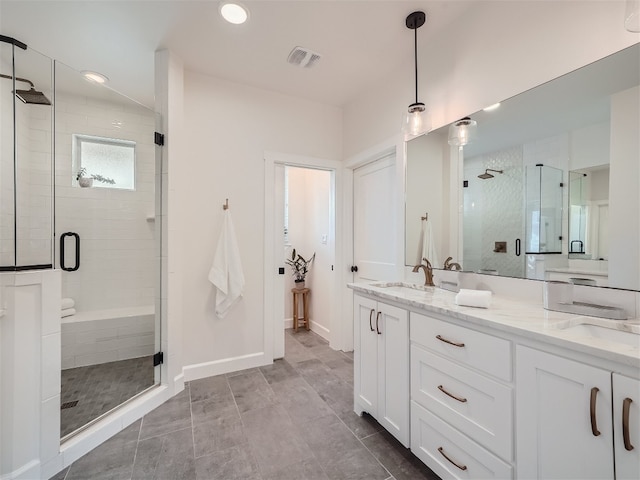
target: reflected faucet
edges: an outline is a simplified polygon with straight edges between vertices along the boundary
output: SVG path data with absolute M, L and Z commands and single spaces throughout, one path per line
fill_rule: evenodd
M 415 265 L 412 270 L 412 272 L 416 273 L 422 268 L 424 272 L 425 276 L 425 286 L 435 286 L 433 282 L 433 276 L 432 267 L 429 261 L 425 258 L 422 258 L 423 262 L 426 262 L 426 265 L 424 264 Z
M 453 270 L 460 271 L 461 269 L 460 263 L 452 262 L 450 261 L 453 260 L 453 257 L 449 257 L 445 260 L 444 265 L 444 269 L 447 270 Z

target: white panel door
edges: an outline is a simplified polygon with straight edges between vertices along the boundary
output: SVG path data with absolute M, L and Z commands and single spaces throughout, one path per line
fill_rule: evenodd
M 410 439 L 409 432 L 409 351 L 408 311 L 382 303 L 378 303 L 378 310 L 380 314 L 374 326 L 378 339 L 378 390 L 379 394 L 378 407 L 378 421 L 405 446 L 409 446 Z
M 359 268 L 353 281 L 387 280 L 395 278 L 397 250 L 396 239 L 396 193 L 395 154 L 388 156 L 359 168 L 354 171 L 354 264 Z
M 275 262 L 278 268 L 285 268 L 285 252 L 288 251 L 284 243 L 284 215 L 285 167 L 281 164 L 274 164 L 274 177 L 274 223 L 275 227 L 274 254 Z M 285 275 L 279 273 L 280 269 L 274 276 L 273 290 L 274 300 L 273 306 L 274 310 L 274 348 L 273 359 L 283 358 L 285 353 L 284 334 L 285 308 L 285 301 L 289 298 L 285 294 Z
M 613 392 L 614 436 L 616 472 L 616 480 L 640 479 L 640 381 L 613 373 Z
M 555 479 L 614 479 L 611 404 L 611 373 L 606 371 L 553 355 L 518 345 L 516 350 L 517 478 L 550 480 Z

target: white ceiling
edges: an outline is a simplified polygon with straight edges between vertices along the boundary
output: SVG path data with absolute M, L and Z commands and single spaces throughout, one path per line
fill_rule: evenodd
M 184 60 L 185 69 L 336 106 L 344 105 L 367 85 L 378 84 L 398 68 L 406 69 L 408 78 L 413 76 L 413 32 L 404 25 L 406 16 L 414 10 L 424 10 L 428 16 L 427 24 L 417 32 L 420 45 L 437 42 L 439 31 L 450 30 L 457 17 L 481 4 L 478 0 L 368 1 L 325 0 L 321 1 L 293 0 L 286 1 L 248 0 L 241 2 L 250 9 L 250 19 L 246 24 L 238 26 L 225 23 L 218 14 L 219 1 L 163 0 L 106 1 L 28 0 L 0 0 L 0 33 L 26 43 L 29 47 L 79 70 L 95 70 L 109 77 L 110 87 L 149 106 L 153 107 L 153 75 L 154 51 L 169 48 Z M 311 69 L 302 69 L 286 63 L 288 53 L 296 46 L 306 47 L 322 55 L 321 61 Z

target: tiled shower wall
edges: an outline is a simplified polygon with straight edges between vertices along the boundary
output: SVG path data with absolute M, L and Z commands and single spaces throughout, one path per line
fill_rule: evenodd
M 56 98 L 56 255 L 59 264 L 59 237 L 66 232 L 74 232 L 80 235 L 81 249 L 80 268 L 74 272 L 62 272 L 62 296 L 74 298 L 77 311 L 99 310 L 137 306 L 154 305 L 156 264 L 155 221 L 154 193 L 155 181 L 155 147 L 153 141 L 155 115 L 146 108 L 106 102 L 82 96 L 59 93 Z M 135 191 L 106 188 L 79 188 L 72 163 L 72 134 L 81 134 L 136 141 Z M 66 260 L 66 265 L 74 265 L 73 250 Z
M 14 243 L 14 236 L 17 236 L 17 265 L 35 265 L 51 263 L 51 224 L 52 220 L 51 203 L 51 153 L 52 107 L 44 105 L 28 105 L 16 100 L 16 122 L 15 127 L 17 150 L 17 169 L 16 176 L 17 196 L 15 200 L 17 213 L 17 229 L 14 234 L 14 137 L 12 94 L 12 84 L 10 80 L 3 79 L 0 83 L 0 113 L 1 117 L 0 162 L 0 265 L 13 266 L 16 262 Z
M 522 145 L 470 158 L 464 160 L 464 179 L 468 181 L 468 187 L 464 188 L 464 269 L 476 271 L 482 269 L 497 270 L 498 275 L 523 277 L 525 272 L 524 267 L 524 255 L 515 256 L 515 239 L 520 238 L 524 254 L 524 219 L 523 215 L 524 195 L 523 150 Z M 487 169 L 503 170 L 503 174 L 493 172 L 494 178 L 484 180 L 477 177 Z M 494 253 L 495 242 L 507 241 L 507 253 Z

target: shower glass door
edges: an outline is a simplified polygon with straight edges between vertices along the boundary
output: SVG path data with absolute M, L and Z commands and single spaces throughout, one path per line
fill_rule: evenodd
M 160 221 L 156 183 L 160 152 L 153 139 L 158 117 L 153 111 L 101 85 L 88 81 L 80 72 L 55 62 L 55 247 L 56 267 L 62 269 L 62 352 L 61 437 L 67 436 L 159 382 L 159 368 L 153 366 L 153 354 L 159 351 L 159 303 Z

